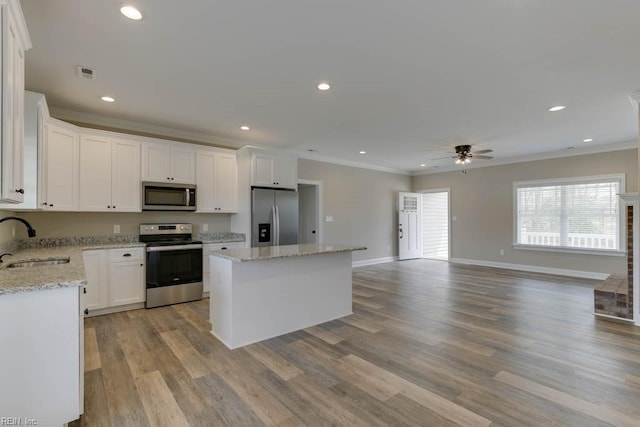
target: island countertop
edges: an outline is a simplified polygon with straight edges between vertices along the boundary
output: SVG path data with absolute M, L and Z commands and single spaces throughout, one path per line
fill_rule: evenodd
M 355 246 L 336 244 L 299 244 L 295 245 L 274 246 L 247 248 L 233 248 L 225 250 L 211 252 L 211 256 L 215 256 L 236 262 L 241 262 L 254 261 L 314 255 L 356 251 L 361 250 L 366 250 L 367 248 L 363 246 Z

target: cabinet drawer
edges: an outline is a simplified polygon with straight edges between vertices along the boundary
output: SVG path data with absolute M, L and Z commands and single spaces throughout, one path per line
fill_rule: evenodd
M 111 263 L 118 262 L 129 262 L 133 261 L 142 262 L 144 261 L 144 248 L 119 248 L 109 250 L 109 259 Z

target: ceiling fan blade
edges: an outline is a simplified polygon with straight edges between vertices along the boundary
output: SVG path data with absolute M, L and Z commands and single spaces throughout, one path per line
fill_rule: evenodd
M 493 159 L 493 156 L 481 155 L 475 155 L 475 154 L 471 157 L 474 159 Z
M 446 156 L 448 157 L 435 158 L 429 159 L 433 161 L 434 160 L 453 159 L 452 158 L 454 159 L 458 157 L 456 156 Z
M 473 153 L 474 155 L 477 154 L 483 154 L 493 152 L 493 150 L 491 149 L 485 149 L 483 150 L 474 151 Z

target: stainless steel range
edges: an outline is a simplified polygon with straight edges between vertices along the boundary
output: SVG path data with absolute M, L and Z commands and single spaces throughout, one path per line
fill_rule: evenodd
M 141 224 L 139 241 L 146 243 L 146 308 L 150 308 L 202 299 L 203 295 L 202 268 L 202 242 L 192 240 L 192 224 Z

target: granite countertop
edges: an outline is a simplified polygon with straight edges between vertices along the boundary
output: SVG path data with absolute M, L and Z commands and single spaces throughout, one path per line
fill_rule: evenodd
M 236 262 L 240 262 L 264 260 L 291 257 L 306 256 L 344 252 L 349 252 L 361 250 L 366 250 L 366 247 L 335 244 L 301 244 L 299 245 L 273 246 L 254 248 L 233 248 L 222 251 L 215 251 L 210 254 L 215 256 Z
M 199 240 L 203 242 L 203 244 L 212 243 L 222 243 L 241 242 L 245 242 L 246 238 L 244 233 L 222 232 L 200 232 L 195 235 L 194 239 Z
M 0 266 L 0 295 L 66 287 L 77 287 L 86 284 L 86 277 L 82 255 L 83 250 L 135 247 L 145 247 L 143 243 L 134 242 L 130 243 L 102 243 L 62 246 L 28 248 L 14 252 L 14 255 L 3 256 L 3 262 Z M 53 258 L 69 258 L 69 263 L 21 268 L 7 268 L 8 265 L 14 262 L 47 259 Z

